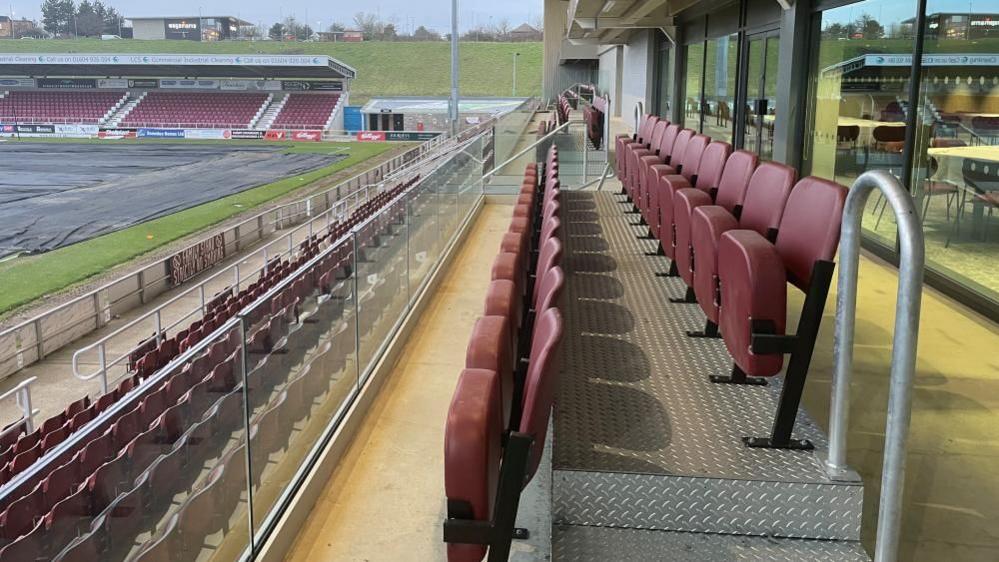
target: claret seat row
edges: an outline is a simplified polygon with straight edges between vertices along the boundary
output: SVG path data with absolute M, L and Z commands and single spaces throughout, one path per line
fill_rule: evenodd
M 706 317 L 704 329 L 688 331 L 688 337 L 722 337 L 733 362 L 732 374 L 711 376 L 715 383 L 760 385 L 784 369 L 784 355 L 790 355 L 778 410 L 770 437 L 746 437 L 748 447 L 810 448 L 812 444 L 790 438 L 831 281 L 847 188 L 816 176 L 799 179 L 797 170 L 784 164 L 758 160 L 757 156 L 652 115 L 645 115 L 636 133 L 616 137 L 616 172 L 631 209 L 625 213 L 640 215 L 638 225 L 647 226 L 649 234 L 642 236 L 656 241 L 657 253 L 670 259 L 670 269 L 662 276 L 679 277 L 685 285 L 685 295 L 670 300 L 676 303 L 698 305 Z M 796 334 L 786 334 L 787 283 L 806 294 Z
M 338 243 L 357 226 L 358 253 L 379 246 L 376 238 L 388 236 L 407 211 L 402 199 L 418 177 L 377 194 L 342 221 L 302 242 L 292 259 L 275 259 L 257 281 L 246 287 L 224 290 L 207 303 L 205 317 L 174 334 L 162 334 L 136 350 L 129 373 L 117 388 L 93 401 L 84 397 L 28 434 L 22 424 L 5 434 L 0 446 L 0 459 L 11 459 L 0 470 L 0 487 L 44 458 L 47 463 L 8 492 L 0 508 L 0 561 L 123 559 L 131 551 L 135 560 L 195 560 L 201 552 L 201 541 L 194 537 L 214 533 L 246 492 L 245 449 L 227 447 L 233 434 L 246 427 L 245 406 L 251 411 L 248 440 L 253 463 L 252 481 L 257 484 L 270 454 L 286 446 L 294 425 L 308 415 L 315 400 L 328 392 L 348 352 L 336 349 L 347 341 L 334 333 L 325 345 L 319 344 L 341 317 L 355 260 L 352 244 Z M 191 491 L 171 519 L 147 540 L 139 537 L 162 518 L 176 492 Z M 247 309 L 245 340 L 237 327 L 220 336 L 212 336 L 234 316 Z M 218 459 L 203 488 L 193 483 L 209 460 Z M 57 447 L 80 429 L 88 433 L 60 452 Z M 196 351 L 181 364 L 176 362 L 189 348 Z M 105 414 L 120 402 L 126 403 L 109 417 Z M 147 385 L 146 380 L 165 372 L 164 376 Z
M 558 372 L 557 361 L 563 326 L 558 301 L 566 278 L 560 265 L 562 257 L 558 152 L 553 146 L 540 167 L 536 162 L 528 165 L 511 222 L 493 266 L 483 314 L 475 323 L 467 351 L 465 368 L 459 376 L 447 417 L 445 440 L 445 492 L 447 500 L 447 518 L 444 523 L 444 538 L 449 562 L 480 561 L 488 554 L 490 561 L 507 560 L 513 538 L 524 538 L 527 531 L 514 528 L 521 491 L 535 475 L 543 454 Z

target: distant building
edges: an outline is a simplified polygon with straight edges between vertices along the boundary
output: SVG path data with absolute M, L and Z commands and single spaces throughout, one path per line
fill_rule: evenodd
M 35 22 L 24 18 L 17 20 L 13 20 L 9 17 L 0 15 L 0 38 L 18 38 L 26 36 L 34 36 L 39 34 L 40 30 Z
M 318 32 L 317 34 L 319 41 L 328 42 L 362 42 L 364 39 L 364 35 L 362 31 L 356 30 L 345 30 L 343 31 L 336 31 Z
M 525 23 L 510 31 L 510 36 L 512 41 L 542 41 L 542 33 L 541 31 L 526 23 Z
M 133 38 L 138 39 L 160 40 L 164 39 L 202 41 L 214 41 L 236 39 L 240 37 L 241 28 L 251 27 L 252 23 L 230 16 L 195 16 L 181 17 L 132 17 L 126 18 L 133 23 Z
M 999 13 L 934 13 L 927 15 L 925 19 L 927 28 L 926 37 L 934 39 L 958 39 L 962 40 L 999 37 Z M 915 18 L 900 21 L 902 31 L 906 36 L 910 36 L 914 33 Z

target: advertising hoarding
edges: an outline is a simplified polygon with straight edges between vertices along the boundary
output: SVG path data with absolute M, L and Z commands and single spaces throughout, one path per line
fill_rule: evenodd
M 140 138 L 185 138 L 185 131 L 181 129 L 170 129 L 148 128 L 141 128 L 137 130 L 137 136 Z

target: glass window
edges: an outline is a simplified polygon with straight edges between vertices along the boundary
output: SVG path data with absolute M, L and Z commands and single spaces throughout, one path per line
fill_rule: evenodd
M 918 128 L 913 163 L 913 191 L 923 219 L 928 265 L 992 299 L 999 300 L 999 65 L 996 61 L 999 56 L 999 0 L 975 0 L 958 3 L 952 0 L 928 0 L 927 21 L 918 113 Z M 951 15 L 958 10 L 967 15 Z
M 717 140 L 732 142 L 738 63 L 738 33 L 707 41 L 706 61 L 705 66 L 707 70 L 704 76 L 703 133 Z
M 658 83 L 658 103 L 657 110 L 659 116 L 671 116 L 672 102 L 673 74 L 673 52 L 669 47 L 665 47 L 659 51 Z
M 911 30 L 916 3 L 891 0 L 868 0 L 822 12 L 819 16 L 820 35 L 810 74 L 810 98 L 803 169 L 808 173 L 849 185 L 862 171 L 884 169 L 902 178 L 905 117 L 909 104 L 907 92 L 914 44 Z M 891 211 L 886 209 L 884 198 L 873 196 L 863 219 L 865 234 L 894 247 L 895 227 Z
M 685 106 L 685 126 L 701 132 L 702 81 L 704 58 L 704 43 L 697 43 L 687 46 L 685 88 L 684 92 Z

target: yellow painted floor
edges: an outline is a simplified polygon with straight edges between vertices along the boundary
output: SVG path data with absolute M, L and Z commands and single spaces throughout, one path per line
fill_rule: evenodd
M 932 562 L 994 562 L 999 560 L 999 327 L 928 287 L 923 294 L 916 379 L 906 480 L 901 561 Z M 861 261 L 848 459 L 865 480 L 864 543 L 870 553 L 876 528 L 876 508 L 879 489 L 897 276 L 895 267 L 867 258 Z M 832 361 L 835 289 L 830 295 L 802 404 L 827 429 Z
M 466 345 L 474 322 L 481 314 L 492 263 L 509 223 L 512 207 L 503 205 L 486 205 L 422 318 L 421 323 L 404 350 L 396 369 L 365 419 L 362 429 L 327 485 L 287 559 L 295 562 L 342 561 L 428 561 L 444 559 L 441 525 L 445 514 L 442 459 L 444 424 L 454 385 L 464 364 Z

